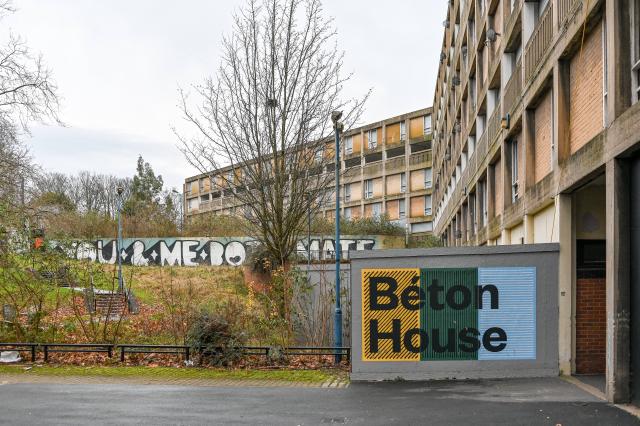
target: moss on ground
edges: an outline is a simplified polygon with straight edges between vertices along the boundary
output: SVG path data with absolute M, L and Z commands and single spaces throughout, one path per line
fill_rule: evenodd
M 256 370 L 248 369 L 236 370 L 196 368 L 140 367 L 74 366 L 53 366 L 49 365 L 43 366 L 37 365 L 30 368 L 22 366 L 0 366 L 0 375 L 5 374 L 34 375 L 63 377 L 84 376 L 133 378 L 176 379 L 243 380 L 272 380 L 311 383 L 322 383 L 328 380 L 340 377 L 344 378 L 347 374 L 341 371 L 317 370 Z

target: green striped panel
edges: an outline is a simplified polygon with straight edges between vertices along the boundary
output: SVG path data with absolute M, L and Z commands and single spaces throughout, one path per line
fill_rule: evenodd
M 477 351 L 469 353 L 460 350 L 458 335 L 461 330 L 471 327 L 478 329 L 478 314 L 475 304 L 477 280 L 477 269 L 473 268 L 439 269 L 421 269 L 421 277 L 420 284 L 426 298 L 425 304 L 420 313 L 420 322 L 422 329 L 426 331 L 429 338 L 428 348 L 421 353 L 421 360 L 478 360 Z M 469 305 L 463 309 L 453 309 L 446 301 L 447 292 L 454 286 L 462 286 L 468 289 Z M 444 288 L 439 293 L 438 302 L 444 306 L 442 310 L 435 309 L 437 305 L 432 306 L 430 294 L 428 288 L 435 283 Z M 458 305 L 462 303 L 464 298 L 463 291 L 458 289 L 453 300 Z M 443 352 L 436 352 L 434 342 L 437 337 L 441 346 L 447 349 Z M 449 328 L 455 330 L 449 343 Z

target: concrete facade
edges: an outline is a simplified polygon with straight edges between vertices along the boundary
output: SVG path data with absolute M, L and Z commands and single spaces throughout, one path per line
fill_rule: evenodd
M 640 2 L 636 0 L 530 0 L 451 0 L 449 6 L 434 104 L 434 231 L 448 246 L 559 243 L 558 299 L 559 315 L 558 332 L 559 370 L 564 374 L 576 373 L 576 354 L 590 348 L 577 347 L 576 329 L 584 330 L 583 317 L 576 318 L 577 275 L 582 251 L 589 251 L 586 263 L 606 265 L 606 345 L 591 350 L 606 351 L 607 396 L 612 402 L 640 401 L 640 385 L 634 396 L 631 371 L 640 371 L 640 359 L 632 365 L 630 346 L 640 324 L 631 323 L 633 309 L 628 300 L 639 291 L 633 288 L 629 267 L 640 260 L 629 231 L 638 225 L 630 218 L 630 198 L 635 184 L 630 169 L 640 147 L 640 70 Z M 607 249 L 590 251 L 595 242 L 602 242 Z
M 431 107 L 387 119 L 347 131 L 343 135 L 341 145 L 341 211 L 343 217 L 350 218 L 370 217 L 387 214 L 389 218 L 406 226 L 409 233 L 419 235 L 430 235 L 433 229 L 432 208 L 432 154 Z M 224 188 L 215 176 L 228 172 L 228 168 L 186 178 L 184 189 L 184 213 L 186 220 L 205 213 L 229 215 L 242 214 L 242 207 L 235 198 L 233 188 Z M 326 173 L 334 173 L 335 157 L 333 143 L 327 143 L 321 161 L 326 164 Z M 335 193 L 317 214 L 333 220 L 335 214 Z

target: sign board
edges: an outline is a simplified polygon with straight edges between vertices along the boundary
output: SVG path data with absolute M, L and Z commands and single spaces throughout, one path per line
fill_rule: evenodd
M 422 268 L 374 269 L 362 269 L 362 361 L 396 361 L 417 362 L 443 361 L 536 360 L 536 303 L 537 267 Z

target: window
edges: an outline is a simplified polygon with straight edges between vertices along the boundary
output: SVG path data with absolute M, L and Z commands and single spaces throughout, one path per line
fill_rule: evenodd
M 365 199 L 368 199 L 373 198 L 373 180 L 369 179 L 370 180 L 365 180 L 364 191 L 364 195 Z
M 380 217 L 382 214 L 382 203 L 376 203 L 372 205 L 372 216 L 375 217 Z
M 487 204 L 488 204 L 487 194 L 486 187 L 486 181 L 482 181 L 478 183 L 478 200 L 480 213 L 479 228 L 480 228 L 486 225 L 488 218 Z
M 368 132 L 368 148 L 371 149 L 375 149 L 377 146 L 377 129 L 373 129 Z
M 424 119 L 424 134 L 426 135 L 431 134 L 431 128 L 432 130 L 431 124 L 432 126 L 431 119 L 431 115 L 425 115 L 423 121 Z
M 631 42 L 632 60 L 631 62 L 632 66 L 632 71 L 633 103 L 640 101 L 640 0 L 634 0 L 630 2 L 632 7 L 631 16 L 631 33 L 632 38 Z
M 399 219 L 403 219 L 406 218 L 406 208 L 405 199 L 400 199 L 399 202 Z
M 424 215 L 426 216 L 430 216 L 432 213 L 432 199 L 431 195 L 426 195 L 424 201 Z
M 519 174 L 518 167 L 518 143 L 516 139 L 511 142 L 511 166 L 512 188 L 512 202 L 516 202 L 518 198 L 518 172 Z
M 346 184 L 344 188 L 345 196 L 345 201 L 348 202 L 351 200 L 351 184 Z
M 407 184 L 406 173 L 401 173 L 400 177 L 401 185 L 401 193 L 406 193 L 407 188 Z
M 430 168 L 426 168 L 428 169 L 424 169 L 424 188 L 428 189 L 432 187 L 432 169 Z
M 198 199 L 196 198 L 192 198 L 194 199 L 189 199 L 187 203 L 188 209 L 188 211 L 190 211 L 198 208 Z
M 347 155 L 351 155 L 353 152 L 353 140 L 351 136 L 349 136 L 345 138 L 345 152 Z
M 351 219 L 352 217 L 352 208 L 345 208 L 344 213 L 345 220 L 346 219 Z
M 402 141 L 406 140 L 407 133 L 406 130 L 406 123 L 407 122 L 403 121 L 401 122 L 400 123 L 400 140 Z

